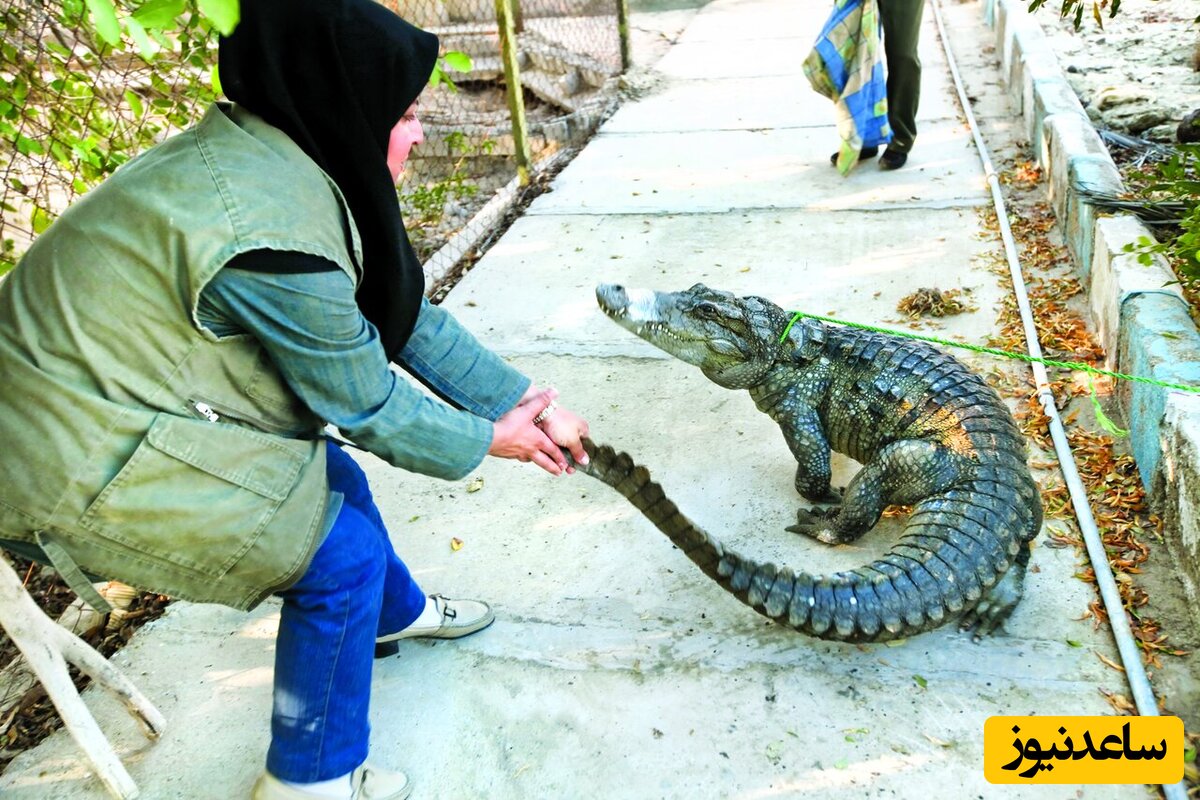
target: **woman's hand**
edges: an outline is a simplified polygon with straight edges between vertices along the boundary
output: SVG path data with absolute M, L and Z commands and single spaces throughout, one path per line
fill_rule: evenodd
M 540 423 L 541 429 L 555 444 L 568 450 L 576 463 L 587 465 L 589 458 L 580 440 L 589 434 L 588 422 L 571 411 L 561 406 L 556 409 Z M 574 468 L 568 465 L 566 468 L 568 473 L 574 473 Z
M 580 439 L 589 435 L 589 426 L 585 420 L 573 412 L 554 403 L 552 408 L 548 408 L 549 414 L 540 412 L 534 418 L 534 424 L 539 426 L 554 443 L 568 450 L 576 463 L 586 465 L 589 459 Z M 554 392 L 554 398 L 559 394 L 553 389 L 542 390 L 532 383 L 518 402 L 518 407 L 525 405 L 547 391 Z M 574 473 L 574 467 L 568 465 L 565 470 L 570 474 Z
M 548 389 L 535 394 L 493 422 L 493 438 L 487 454 L 502 458 L 511 458 L 524 462 L 531 461 L 553 475 L 560 475 L 565 470 L 570 471 L 565 457 L 559 447 L 543 430 L 533 423 L 533 419 L 547 408 L 558 394 L 556 390 Z

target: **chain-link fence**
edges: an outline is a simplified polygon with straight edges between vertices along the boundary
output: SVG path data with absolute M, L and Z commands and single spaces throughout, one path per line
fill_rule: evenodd
M 171 50 L 147 38 L 141 50 L 159 53 L 148 62 L 136 46 L 124 51 L 105 46 L 91 27 L 82 23 L 82 2 L 27 0 L 0 0 L 0 205 L 0 274 L 9 270 L 31 242 L 77 196 L 88 190 L 136 153 L 191 123 L 214 97 L 208 77 L 215 56 L 208 27 L 194 17 L 182 21 Z
M 432 281 L 440 281 L 492 226 L 515 194 L 523 135 L 534 167 L 583 142 L 593 131 L 615 96 L 614 78 L 622 69 L 617 0 L 512 0 L 513 51 L 524 109 L 524 130 L 510 111 L 506 93 L 510 78 L 506 75 L 501 45 L 504 23 L 493 0 L 383 0 L 388 5 L 412 22 L 439 35 L 443 52 L 461 52 L 470 57 L 470 72 L 453 75 L 458 91 L 435 90 L 425 93 L 420 112 L 428 141 L 414 152 L 402 190 L 409 232 Z
M 618 27 L 624 20 L 622 0 L 396 0 L 380 0 L 409 20 L 440 35 L 442 52 L 469 55 L 469 70 L 446 72 L 458 87 L 433 86 L 423 94 L 420 110 L 427 139 L 410 160 L 400 193 L 402 210 L 414 245 L 426 267 L 428 291 L 436 291 L 462 257 L 470 254 L 504 216 L 520 194 L 520 176 L 551 168 L 587 139 L 616 99 L 616 79 L 625 59 Z M 0 280 L 44 229 L 73 201 L 133 156 L 196 121 L 218 96 L 213 87 L 217 35 L 206 21 L 186 10 L 169 24 L 169 36 L 138 23 L 137 10 L 155 5 L 141 0 L 121 0 L 122 44 L 109 46 L 86 20 L 86 0 L 0 0 Z M 47 702 L 36 708 L 37 686 L 16 665 L 12 643 L 0 634 L 0 772 L 15 753 L 31 745 L 53 726 Z M 17 559 L 31 595 L 53 616 L 73 627 L 88 614 L 49 569 Z M 129 619 L 90 631 L 89 638 L 107 652 L 129 633 Z M 146 594 L 132 601 L 133 616 L 155 614 L 166 598 Z M 517 78 L 518 71 L 523 113 L 513 113 L 507 92 Z M 443 63 L 465 67 L 468 60 L 456 55 Z M 512 43 L 505 59 L 501 41 Z

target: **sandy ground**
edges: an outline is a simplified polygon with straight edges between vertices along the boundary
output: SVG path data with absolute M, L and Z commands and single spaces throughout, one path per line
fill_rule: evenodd
M 1200 53 L 1200 27 L 1192 22 L 1200 15 L 1200 3 L 1195 0 L 1129 0 L 1112 19 L 1104 12 L 1102 29 L 1091 16 L 1090 2 L 1079 30 L 1074 29 L 1073 20 L 1058 18 L 1059 2 L 1049 2 L 1039 11 L 1037 17 L 1057 53 L 1067 77 L 1097 127 L 1104 127 L 1162 141 L 1174 141 L 1176 128 L 1183 115 L 1200 107 L 1200 73 L 1193 68 Z

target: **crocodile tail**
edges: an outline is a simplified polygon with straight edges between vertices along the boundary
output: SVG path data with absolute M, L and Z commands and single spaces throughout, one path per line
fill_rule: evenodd
M 865 568 L 854 571 L 870 586 L 865 593 L 877 602 L 860 603 L 859 615 L 853 622 L 856 633 L 868 636 L 879 627 L 891 636 L 906 636 L 929 630 L 974 608 L 1020 556 L 1025 540 L 1034 515 L 1011 489 L 1021 477 L 1017 472 L 1007 483 L 1007 494 L 999 490 L 1001 485 L 985 480 L 968 481 L 917 503 L 905 526 L 901 539 L 888 553 Z M 844 629 L 851 622 L 840 619 L 837 626 Z
M 818 638 L 859 642 L 882 641 L 909 636 L 932 629 L 975 606 L 987 590 L 997 583 L 1017 557 L 1035 512 L 1011 488 L 1022 479 L 1021 471 L 996 470 L 916 504 L 900 542 L 887 554 L 864 568 L 821 576 L 756 562 L 730 550 L 682 515 L 645 468 L 634 463 L 630 455 L 584 440 L 591 463 L 575 467 L 611 486 L 627 498 L 707 575 L 762 615 Z
M 643 466 L 635 464 L 627 453 L 619 453 L 607 445 L 597 445 L 585 438 L 582 442 L 589 457 L 588 465 L 575 464 L 576 468 L 602 481 L 623 495 L 637 508 L 709 577 L 722 582 L 718 568 L 725 551 L 721 544 L 689 520 L 665 494 L 661 486 L 652 480 L 649 471 Z

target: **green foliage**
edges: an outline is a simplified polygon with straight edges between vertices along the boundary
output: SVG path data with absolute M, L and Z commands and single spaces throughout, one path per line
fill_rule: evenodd
M 94 28 L 99 35 L 111 46 L 117 46 L 120 41 L 120 35 L 121 29 L 111 0 L 85 0 L 91 14 Z
M 1089 3 L 1084 0 L 1063 0 L 1059 11 L 1060 17 L 1065 18 L 1071 17 L 1075 28 L 1080 29 L 1086 10 L 1090 7 L 1092 19 L 1098 27 L 1103 28 L 1104 11 L 1109 18 L 1115 17 L 1121 7 L 1121 0 L 1093 0 Z M 1045 4 L 1046 0 L 1028 0 L 1028 10 L 1032 12 L 1036 11 Z
M 124 21 L 118 19 L 117 0 L 85 0 L 93 28 L 108 45 L 119 48 L 123 30 L 136 40 L 149 31 L 168 31 L 174 28 L 176 20 L 192 5 L 186 0 L 126 0 L 121 11 L 132 11 Z M 227 35 L 233 31 L 240 17 L 240 0 L 194 0 L 201 16 L 218 32 Z
M 465 53 L 458 51 L 449 51 L 442 56 L 439 63 L 435 63 L 434 68 L 429 80 L 430 87 L 444 86 L 448 91 L 457 92 L 457 87 L 451 79 L 446 74 L 447 69 L 463 73 L 469 72 L 473 66 L 471 58 Z
M 217 96 L 209 79 L 210 64 L 215 63 L 215 27 L 236 19 L 237 0 L 151 0 L 147 2 L 102 0 L 65 0 L 49 4 L 15 3 L 0 12 L 0 171 L 5 220 L 0 258 L 0 275 L 12 267 L 27 241 L 43 231 L 72 198 L 88 190 L 137 153 L 160 141 L 167 133 L 186 127 Z
M 182 14 L 186 5 L 186 0 L 149 0 L 135 10 L 132 16 L 143 27 L 148 30 L 165 30 L 170 28 L 175 24 L 175 20 Z
M 240 0 L 49 0 L 0 4 L 0 220 L 0 276 L 13 267 L 24 250 L 76 196 L 86 192 L 139 152 L 195 122 L 204 109 L 221 95 L 216 66 L 216 34 L 231 32 L 239 20 Z M 419 219 L 433 219 L 437 201 L 473 193 L 461 171 L 462 153 L 446 186 L 427 186 Z M 455 90 L 447 71 L 467 72 L 473 67 L 466 53 L 445 53 L 429 83 Z
M 1134 178 L 1136 195 L 1149 206 L 1158 205 L 1169 211 L 1170 224 L 1156 226 L 1159 242 L 1143 237 L 1136 246 L 1126 246 L 1128 252 L 1137 252 L 1140 263 L 1149 264 L 1155 253 L 1166 257 L 1182 280 L 1200 283 L 1200 144 L 1177 145 L 1175 154 L 1167 161 L 1150 165 Z
M 240 0 L 197 0 L 200 12 L 206 17 L 221 34 L 228 35 L 232 33 L 240 18 Z
M 443 221 L 448 204 L 457 200 L 470 198 L 478 192 L 478 187 L 471 183 L 466 167 L 469 158 L 490 155 L 496 144 L 489 139 L 475 145 L 462 132 L 451 132 L 444 140 L 451 155 L 450 171 L 447 177 L 429 182 L 406 186 L 401 199 L 404 208 L 406 225 L 419 256 L 423 258 L 428 257 L 430 248 L 424 244 Z

